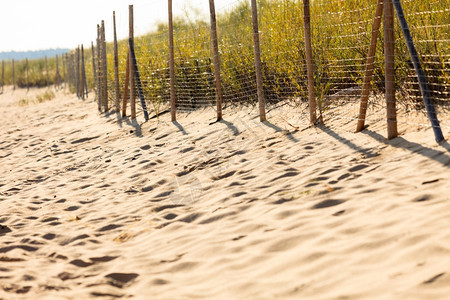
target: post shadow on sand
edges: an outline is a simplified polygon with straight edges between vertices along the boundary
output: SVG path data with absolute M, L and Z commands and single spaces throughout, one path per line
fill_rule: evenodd
M 183 127 L 180 123 L 177 122 L 179 121 L 173 121 L 172 123 L 178 128 L 183 135 L 187 135 L 187 133 Z
M 126 123 L 126 124 L 135 128 L 135 130 L 131 130 L 130 133 L 134 133 L 137 137 L 143 137 L 142 132 L 141 126 L 137 121 L 136 119 L 131 119 L 127 116 L 123 117 L 122 116 L 120 120 L 121 124 L 124 120 Z
M 142 132 L 141 126 L 137 121 L 136 119 L 132 119 L 130 125 L 134 127 L 135 128 L 134 133 L 137 137 L 143 137 Z
M 119 126 L 121 129 L 123 126 L 123 118 L 121 116 L 120 112 L 118 112 L 114 110 L 110 110 L 106 112 L 103 112 L 105 113 L 100 112 L 105 118 L 110 119 L 111 116 L 115 115 L 116 122 Z
M 116 122 L 119 126 L 121 128 L 123 127 L 122 120 L 122 118 L 120 112 L 116 112 Z
M 113 115 L 115 115 L 116 119 L 116 123 L 121 127 L 119 128 L 123 128 L 123 123 L 125 122 L 126 124 L 135 128 L 135 130 L 132 130 L 132 134 L 133 133 L 138 137 L 142 137 L 142 131 L 141 126 L 137 121 L 136 119 L 131 119 L 127 116 L 123 117 L 121 116 L 120 112 L 116 112 L 115 110 L 111 110 L 109 111 L 104 113 L 104 117 L 108 118 Z
M 240 134 L 241 133 L 237 127 L 231 122 L 222 119 L 212 122 L 208 124 L 211 125 L 218 123 L 224 124 L 232 131 L 234 136 L 236 136 Z M 267 121 L 264 121 L 261 123 L 268 127 L 275 130 L 275 132 L 283 132 L 283 129 Z M 289 133 L 285 135 L 289 138 L 288 139 L 294 142 L 298 142 L 298 140 L 294 137 L 293 137 L 291 133 Z
M 380 142 L 393 147 L 407 150 L 412 153 L 416 153 L 436 161 L 448 168 L 450 168 L 450 157 L 446 152 L 450 153 L 450 145 L 447 141 L 443 141 L 439 146 L 446 150 L 441 151 L 426 147 L 420 144 L 408 141 L 402 137 L 397 137 L 391 140 L 386 140 L 385 137 L 371 130 L 365 129 L 361 133 L 365 134 Z
M 116 111 L 114 110 L 110 110 L 106 112 L 105 111 L 104 115 L 106 118 L 110 117 L 112 115 L 116 114 Z
M 401 137 L 398 137 L 391 140 L 388 140 L 383 136 L 371 130 L 365 129 L 361 133 L 365 134 L 371 137 L 381 143 L 397 148 L 405 149 L 413 153 L 417 153 L 421 155 L 434 160 L 440 163 L 444 166 L 450 168 L 450 156 L 445 153 L 444 151 L 440 151 L 429 148 L 419 144 L 408 141 Z M 363 154 L 367 157 L 372 157 L 378 155 L 371 149 L 364 149 L 348 140 L 342 137 L 331 129 L 322 125 L 316 127 L 321 130 L 325 133 L 329 135 L 350 148 Z M 450 146 L 447 141 L 440 145 L 448 152 L 450 152 Z
M 273 129 L 277 132 L 283 132 L 283 129 L 267 121 L 264 121 L 261 123 L 268 127 Z M 293 133 L 288 132 L 286 135 L 287 138 L 293 142 L 298 142 L 298 139 L 295 138 L 292 134 Z
M 232 123 L 223 119 L 219 120 L 213 123 L 220 123 L 224 124 L 232 131 L 234 136 L 236 136 L 240 134 L 240 132 L 236 126 Z
M 375 152 L 374 154 L 372 149 L 363 148 L 357 145 L 352 142 L 341 136 L 331 129 L 330 128 L 323 125 L 316 125 L 315 129 L 316 128 L 317 128 L 321 130 L 338 141 L 352 149 L 366 156 L 367 157 L 373 157 L 377 155 Z

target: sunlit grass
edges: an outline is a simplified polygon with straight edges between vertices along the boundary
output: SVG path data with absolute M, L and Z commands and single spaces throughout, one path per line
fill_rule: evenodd
M 49 89 L 45 91 L 36 95 L 35 98 L 31 98 L 27 97 L 25 98 L 21 98 L 17 103 L 18 106 L 27 106 L 33 104 L 41 103 L 52 100 L 56 97 L 55 93 L 51 90 L 50 91 Z
M 311 12 L 312 40 L 316 94 L 320 102 L 328 96 L 348 87 L 361 86 L 377 1 L 343 0 L 311 0 Z M 303 0 L 260 0 L 258 6 L 264 93 L 268 102 L 274 103 L 286 99 L 305 101 L 307 97 L 307 87 L 303 27 Z M 235 3 L 231 10 L 218 12 L 217 23 L 224 99 L 226 103 L 256 102 L 256 94 L 251 13 L 249 0 Z M 209 22 L 184 19 L 174 19 L 176 82 L 177 101 L 183 105 L 212 104 L 215 100 L 214 67 L 212 63 Z M 449 1 L 417 1 L 403 0 L 403 6 L 433 94 L 437 99 L 445 101 L 449 100 L 449 44 L 448 40 L 450 17 L 448 10 Z M 169 99 L 168 29 L 166 24 L 160 24 L 155 31 L 135 39 L 136 53 L 144 95 L 157 113 Z M 396 27 L 396 84 L 399 90 L 400 101 L 420 95 L 407 49 L 397 22 Z M 384 67 L 383 30 L 381 29 L 376 55 L 373 82 L 374 91 L 384 92 Z M 30 61 L 29 86 L 42 86 L 47 84 L 43 60 Z M 119 41 L 119 65 L 121 94 L 123 93 L 128 45 L 128 40 Z M 114 100 L 114 60 L 112 43 L 107 43 L 109 99 Z M 94 83 L 91 49 L 90 45 L 85 45 L 86 72 L 88 84 L 92 89 Z M 16 63 L 17 84 L 22 87 L 26 86 L 24 60 Z M 55 58 L 49 59 L 50 85 L 56 79 Z M 5 81 L 11 84 L 11 65 L 7 62 Z M 60 60 L 60 72 L 62 76 L 62 64 Z

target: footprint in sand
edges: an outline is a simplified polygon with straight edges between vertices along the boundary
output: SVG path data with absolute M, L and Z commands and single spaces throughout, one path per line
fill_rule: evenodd
M 444 273 L 440 273 L 423 282 L 422 284 L 427 285 L 431 284 L 438 280 L 438 279 L 446 274 L 447 273 L 442 272 Z
M 126 285 L 130 283 L 140 275 L 136 273 L 110 273 L 105 276 L 108 280 L 107 282 L 111 285 L 119 288 L 123 288 Z
M 5 235 L 5 234 L 10 232 L 12 231 L 8 226 L 4 225 L 0 225 L 0 236 Z
M 167 209 L 170 209 L 179 207 L 183 207 L 185 205 L 179 204 L 174 204 L 170 205 L 165 205 L 157 207 L 156 207 L 152 210 L 155 212 L 159 212 L 163 211 Z
M 313 209 L 319 209 L 326 208 L 334 206 L 341 204 L 345 202 L 344 200 L 330 199 L 319 202 L 310 208 Z
M 24 294 L 28 293 L 31 289 L 33 287 L 29 286 L 22 286 L 15 284 L 5 284 L 7 285 L 3 285 L 2 287 L 4 291 L 9 293 Z

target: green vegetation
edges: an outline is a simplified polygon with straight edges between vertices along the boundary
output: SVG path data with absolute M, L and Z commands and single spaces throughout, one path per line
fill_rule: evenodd
M 47 101 L 49 101 L 55 98 L 55 93 L 51 90 L 46 90 L 46 91 L 37 95 L 36 95 L 35 99 L 25 98 L 23 98 L 18 101 L 18 105 L 21 106 L 26 106 L 33 103 L 41 103 Z
M 316 95 L 320 101 L 342 89 L 361 85 L 371 34 L 371 29 L 377 1 L 343 0 L 311 0 L 312 41 L 316 83 Z M 301 0 L 259 0 L 259 10 L 264 90 L 268 102 L 275 103 L 284 99 L 303 101 L 307 98 L 306 87 L 306 70 L 303 31 L 303 6 Z M 217 20 L 224 97 L 225 103 L 256 102 L 256 89 L 254 75 L 252 24 L 249 1 L 243 1 L 226 11 L 218 12 Z M 209 22 L 184 19 L 174 19 L 176 68 L 176 89 L 178 105 L 187 108 L 213 103 L 215 99 L 214 77 L 210 41 Z M 449 72 L 449 32 L 450 16 L 448 12 L 449 0 L 439 1 L 426 0 L 420 1 L 405 1 L 403 6 L 434 97 L 438 101 L 448 101 L 450 97 Z M 161 105 L 169 99 L 168 44 L 168 26 L 161 23 L 156 31 L 135 39 L 135 48 L 145 97 L 158 112 Z M 399 99 L 411 101 L 416 96 L 420 95 L 407 49 L 397 21 L 396 28 L 396 83 L 399 91 Z M 376 91 L 384 92 L 383 45 L 383 30 L 381 30 L 376 55 L 373 86 Z M 30 85 L 41 86 L 46 80 L 42 61 L 30 61 Z M 119 41 L 119 53 L 120 85 L 122 90 L 124 85 L 126 55 L 128 50 L 128 40 Z M 109 98 L 114 97 L 113 45 L 107 44 Z M 86 69 L 88 84 L 93 87 L 92 55 L 90 47 L 85 48 Z M 19 85 L 24 86 L 24 61 L 17 65 L 17 76 Z M 53 81 L 55 77 L 54 60 L 49 60 L 50 77 Z
M 51 100 L 55 98 L 55 94 L 52 90 L 48 90 L 42 93 L 37 95 L 36 97 L 36 101 L 39 103 L 40 103 Z
M 48 81 L 47 78 L 47 73 L 45 63 L 45 59 L 37 59 L 28 61 L 28 84 L 27 81 L 27 71 L 26 60 L 14 61 L 14 67 L 15 83 L 19 88 L 34 87 L 43 87 L 54 84 L 56 80 L 56 57 L 48 58 L 47 64 L 48 68 Z M 5 72 L 4 77 L 5 81 L 5 85 L 13 85 L 13 65 L 12 61 L 5 61 Z M 62 75 L 62 61 L 59 57 L 59 71 L 61 77 Z
M 312 39 L 316 84 L 316 94 L 319 101 L 343 89 L 361 85 L 364 73 L 377 1 L 332 0 L 328 1 L 311 1 L 311 13 Z M 265 100 L 274 103 L 287 98 L 303 102 L 307 97 L 306 70 L 303 31 L 303 10 L 302 1 L 282 0 L 259 0 L 259 12 Z M 218 29 L 225 103 L 256 102 L 251 13 L 249 1 L 243 1 L 230 10 L 218 14 Z M 179 105 L 185 107 L 214 102 L 214 81 L 209 26 L 209 22 L 178 19 L 174 21 L 175 37 L 176 75 L 176 89 Z M 442 101 L 449 100 L 449 66 L 448 27 L 450 20 L 448 12 L 448 0 L 437 2 L 427 1 L 403 1 L 404 10 L 425 69 L 434 98 Z M 146 97 L 157 106 L 169 98 L 168 49 L 168 34 L 166 25 L 160 25 L 157 31 L 136 39 L 137 58 Z M 400 101 L 413 99 L 420 95 L 407 49 L 398 22 L 396 28 L 396 78 Z M 376 55 L 373 85 L 375 91 L 384 92 L 384 66 L 383 29 L 381 29 Z M 127 43 L 123 41 L 120 45 L 120 56 L 122 74 L 125 69 Z M 112 51 L 109 51 L 109 79 L 113 79 Z M 418 99 L 417 104 L 423 103 Z

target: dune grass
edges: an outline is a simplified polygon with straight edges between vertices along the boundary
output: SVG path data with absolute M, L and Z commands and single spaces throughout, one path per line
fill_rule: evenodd
M 371 29 L 377 1 L 343 0 L 311 0 L 312 40 L 317 96 L 320 102 L 328 96 L 348 87 L 361 86 L 371 33 Z M 264 93 L 268 102 L 273 103 L 287 99 L 303 102 L 307 97 L 306 71 L 303 32 L 303 8 L 301 0 L 260 0 L 258 6 L 260 25 Z M 224 99 L 226 103 L 252 103 L 256 101 L 251 14 L 249 1 L 241 1 L 223 11 L 219 11 L 217 19 Z M 214 71 L 210 42 L 209 21 L 180 18 L 174 20 L 175 40 L 176 89 L 178 105 L 182 107 L 195 107 L 212 104 L 215 99 Z M 420 1 L 403 0 L 403 6 L 432 91 L 432 95 L 438 103 L 447 103 L 450 99 L 449 68 L 450 62 L 449 37 L 450 15 L 448 10 L 449 0 L 439 1 L 426 0 Z M 168 34 L 167 24 L 160 24 L 157 30 L 135 39 L 135 48 L 145 96 L 156 110 L 169 99 Z M 399 101 L 412 101 L 420 95 L 407 49 L 397 23 L 396 26 L 396 80 Z M 372 84 L 375 91 L 384 92 L 383 44 L 383 32 L 381 29 Z M 30 61 L 30 86 L 41 86 L 46 83 L 43 60 Z M 114 91 L 113 44 L 107 43 L 109 95 L 112 102 Z M 120 85 L 123 90 L 128 40 L 119 41 L 119 55 Z M 86 45 L 85 54 L 87 80 L 90 87 L 94 85 L 91 50 Z M 25 83 L 24 61 L 16 63 L 16 76 L 18 85 L 23 87 Z M 49 59 L 50 83 L 54 82 L 56 75 L 54 59 Z M 9 65 L 7 63 L 6 82 L 11 82 Z
M 42 103 L 48 101 L 53 100 L 56 96 L 54 92 L 51 90 L 49 89 L 45 91 L 36 95 L 35 98 L 27 98 L 29 97 L 19 99 L 18 103 L 16 104 L 19 106 L 26 106 L 32 104 Z

